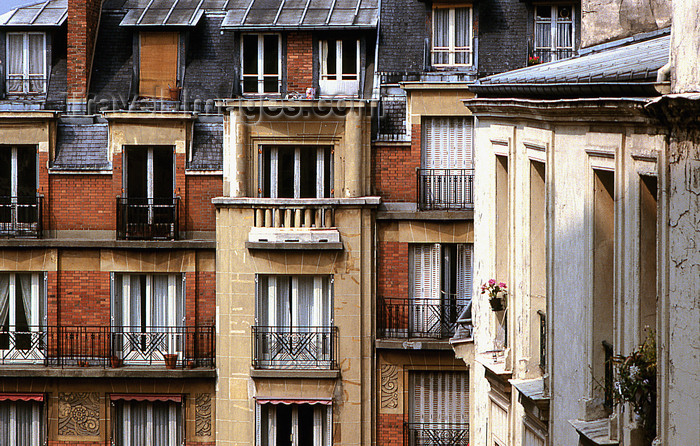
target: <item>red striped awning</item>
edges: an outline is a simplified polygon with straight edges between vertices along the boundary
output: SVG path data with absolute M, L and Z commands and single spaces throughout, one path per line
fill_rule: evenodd
M 307 398 L 282 398 L 260 397 L 256 397 L 257 404 L 282 404 L 286 405 L 297 404 L 307 404 L 314 405 L 312 404 L 332 405 L 332 398 L 315 398 L 311 399 Z
M 178 394 L 118 394 L 114 393 L 110 395 L 110 401 L 138 401 L 161 402 L 171 402 L 182 403 L 182 395 Z
M 0 393 L 0 401 L 31 401 L 44 402 L 44 394 L 38 393 Z

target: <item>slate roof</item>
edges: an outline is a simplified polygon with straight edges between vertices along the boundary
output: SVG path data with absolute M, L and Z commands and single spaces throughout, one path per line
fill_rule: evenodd
M 188 165 L 188 169 L 199 170 L 223 170 L 223 122 L 206 123 L 200 122 L 194 122 L 194 128 L 192 146 L 192 159 Z
M 480 84 L 499 84 L 522 83 L 542 84 L 561 83 L 630 82 L 655 81 L 657 70 L 668 62 L 669 54 L 670 34 L 658 37 L 592 52 L 560 61 L 527 67 L 483 78 Z
M 127 0 L 123 7 L 127 12 L 119 26 L 195 26 L 201 18 L 204 13 L 204 9 L 202 8 L 203 0 Z
M 227 6 L 228 11 L 221 27 L 225 29 L 257 30 L 304 29 L 369 29 L 376 28 L 378 17 L 378 0 L 232 0 Z
M 108 143 L 108 125 L 103 123 L 93 124 L 81 124 L 59 123 L 57 138 L 57 153 L 52 168 L 70 170 L 102 170 L 111 168 L 107 155 Z
M 68 0 L 50 0 L 16 8 L 4 14 L 0 15 L 0 26 L 20 26 L 24 27 L 29 26 L 61 26 L 65 21 L 68 14 Z

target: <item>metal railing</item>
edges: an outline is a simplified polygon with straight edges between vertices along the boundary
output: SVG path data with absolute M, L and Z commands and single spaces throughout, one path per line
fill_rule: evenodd
M 337 346 L 338 328 L 334 326 L 289 327 L 281 326 L 252 326 L 253 367 L 257 369 L 321 369 L 334 370 L 338 368 L 337 361 Z
M 179 197 L 169 198 L 133 198 L 117 197 L 117 238 L 122 239 L 147 240 L 161 239 L 166 240 L 174 240 L 178 238 L 179 228 Z
M 473 187 L 474 169 L 417 169 L 417 177 L 418 203 L 421 210 L 452 210 L 469 209 L 473 207 Z
M 380 298 L 378 310 L 378 337 L 383 338 L 433 338 L 442 339 L 452 337 L 455 333 L 459 317 L 470 301 L 469 299 L 446 295 L 443 299 L 435 298 Z
M 542 310 L 538 310 L 537 312 L 539 316 L 539 341 L 540 367 L 544 370 L 546 370 L 547 359 L 546 352 L 546 339 L 547 334 L 546 321 L 546 314 Z
M 274 205 L 255 207 L 255 227 L 294 228 L 298 229 L 321 228 L 331 228 L 334 224 L 334 207 L 326 205 L 304 205 L 300 206 Z
M 405 423 L 404 428 L 405 444 L 409 446 L 468 446 L 469 442 L 469 423 Z
M 213 326 L 198 326 L 194 327 L 180 326 L 171 327 L 153 326 L 53 326 L 45 327 L 33 326 L 21 331 L 0 331 L 0 365 L 27 364 L 66 367 L 66 366 L 101 367 L 163 365 L 168 357 L 174 367 L 213 367 L 215 355 L 215 334 Z
M 42 195 L 35 196 L 0 196 L 0 236 L 21 237 L 41 237 L 42 233 Z

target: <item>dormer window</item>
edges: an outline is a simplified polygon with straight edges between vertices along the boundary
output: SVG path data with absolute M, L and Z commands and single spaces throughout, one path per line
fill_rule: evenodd
M 281 53 L 280 34 L 243 34 L 242 39 L 242 72 L 241 85 L 243 94 L 259 94 L 280 93 L 281 88 L 282 57 Z
M 437 67 L 460 66 L 473 66 L 473 52 L 472 7 L 435 7 L 433 11 L 433 36 L 431 52 L 432 56 L 432 66 Z
M 535 23 L 534 56 L 539 58 L 539 62 L 547 62 L 559 60 L 566 58 L 572 57 L 574 53 L 574 9 L 573 5 L 537 5 L 535 8 Z
M 46 70 L 46 38 L 44 33 L 26 32 L 28 33 L 7 33 L 7 40 L 6 92 L 11 95 L 41 94 L 46 92 L 47 75 Z
M 320 42 L 320 94 L 331 96 L 354 96 L 358 94 L 359 90 L 360 44 L 359 46 L 359 40 L 353 39 L 325 40 Z
M 146 98 L 156 98 L 177 99 L 177 81 L 179 36 L 178 32 L 141 32 L 139 36 L 140 41 L 139 70 L 139 96 Z

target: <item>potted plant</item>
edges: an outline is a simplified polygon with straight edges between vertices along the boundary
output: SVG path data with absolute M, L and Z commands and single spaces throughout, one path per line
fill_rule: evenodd
M 504 311 L 507 305 L 506 298 L 507 300 L 507 287 L 505 283 L 501 282 L 497 284 L 495 279 L 491 279 L 481 286 L 481 294 L 488 294 L 490 304 L 493 311 Z
M 173 369 L 176 367 L 178 355 L 176 354 L 164 354 L 165 367 L 169 369 Z
M 110 360 L 110 364 L 112 368 L 118 368 L 122 366 L 122 359 L 117 356 L 111 356 Z
M 645 341 L 628 356 L 621 355 L 613 357 L 612 361 L 615 366 L 617 378 L 614 384 L 613 396 L 615 404 L 631 403 L 632 408 L 638 425 L 643 431 L 648 443 L 651 444 L 656 434 L 656 345 L 653 331 L 650 331 Z

